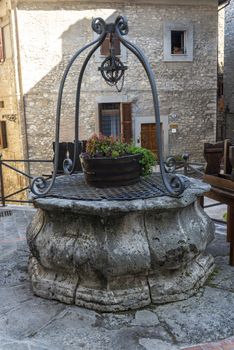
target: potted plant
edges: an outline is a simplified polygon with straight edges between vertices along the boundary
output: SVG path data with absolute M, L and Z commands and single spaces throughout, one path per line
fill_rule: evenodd
M 128 185 L 134 184 L 140 180 L 140 176 L 148 176 L 152 171 L 152 166 L 155 165 L 156 160 L 154 154 L 150 151 L 144 148 L 128 144 L 116 138 L 99 135 L 94 134 L 87 142 L 86 147 L 86 152 L 81 153 L 80 158 L 86 181 L 89 185 L 97 187 L 108 187 Z

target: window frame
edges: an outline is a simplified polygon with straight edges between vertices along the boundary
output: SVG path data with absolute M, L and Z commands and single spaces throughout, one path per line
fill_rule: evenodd
M 164 61 L 167 62 L 192 62 L 193 60 L 193 25 L 189 23 L 188 24 L 172 22 L 166 22 L 164 25 Z M 172 51 L 172 31 L 184 32 L 184 53 L 182 54 L 173 54 Z
M 109 113 L 112 114 L 114 110 L 118 111 L 119 117 L 119 135 L 115 135 L 115 137 L 121 138 L 122 131 L 121 128 L 121 107 L 119 102 L 115 103 L 110 103 L 106 102 L 108 103 L 100 103 L 99 106 L 99 129 L 101 134 L 102 132 L 102 127 L 101 129 L 102 123 L 102 117 L 106 117 L 105 116 L 104 114 L 108 112 L 104 112 L 103 114 L 103 111 L 108 111 L 108 110 L 112 111 Z M 105 109 L 104 110 L 103 105 L 107 104 L 111 105 L 114 104 L 118 105 L 118 109 Z M 111 117 L 112 117 L 112 115 L 108 116 Z M 109 135 L 112 136 L 114 135 Z M 106 134 L 105 136 L 107 136 Z
M 119 109 L 120 133 L 119 138 L 123 140 L 124 140 L 124 142 L 130 143 L 132 142 L 134 137 L 133 128 L 132 104 L 132 100 L 131 102 L 123 101 L 114 101 L 116 100 L 107 102 L 101 102 L 103 101 L 98 102 L 98 112 L 97 127 L 96 131 L 101 134 L 101 115 L 102 105 L 105 104 L 118 104 Z
M 182 55 L 186 54 L 187 40 L 187 32 L 185 31 L 171 30 L 171 54 L 174 55 Z M 183 53 L 173 53 L 172 50 L 172 37 L 173 33 L 172 35 L 173 31 L 175 33 L 183 33 Z M 182 48 L 182 45 L 181 46 Z

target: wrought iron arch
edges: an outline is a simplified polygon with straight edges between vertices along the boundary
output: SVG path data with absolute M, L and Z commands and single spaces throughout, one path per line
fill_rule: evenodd
M 143 67 L 147 75 L 151 89 L 154 109 L 156 128 L 156 137 L 158 141 L 158 155 L 161 175 L 164 184 L 169 194 L 173 196 L 178 196 L 183 193 L 185 186 L 182 178 L 174 174 L 169 176 L 165 169 L 165 165 L 163 159 L 162 141 L 160 129 L 160 113 L 158 93 L 153 72 L 149 63 L 143 52 L 135 45 L 124 38 L 128 33 L 128 25 L 127 20 L 124 16 L 119 16 L 114 23 L 108 24 L 101 18 L 97 18 L 92 21 L 92 29 L 99 35 L 97 39 L 86 45 L 75 53 L 69 62 L 65 70 L 60 84 L 57 103 L 56 116 L 56 129 L 55 152 L 54 165 L 52 177 L 48 185 L 44 177 L 40 176 L 33 179 L 31 186 L 31 191 L 38 197 L 42 197 L 49 193 L 53 186 L 55 181 L 58 168 L 59 154 L 59 146 L 60 126 L 61 110 L 64 86 L 70 70 L 72 66 L 82 52 L 93 46 L 94 46 L 89 52 L 84 61 L 80 71 L 77 84 L 75 110 L 75 131 L 74 154 L 73 162 L 71 159 L 65 159 L 63 164 L 64 174 L 72 174 L 75 170 L 78 152 L 80 97 L 81 91 L 82 81 L 88 62 L 104 41 L 108 33 L 112 34 L 115 33 L 123 45 L 136 56 Z M 114 49 L 110 48 L 110 56 L 105 59 L 99 69 L 103 77 L 108 84 L 116 86 L 124 77 L 124 72 L 127 68 L 123 64 L 119 58 L 115 56 Z

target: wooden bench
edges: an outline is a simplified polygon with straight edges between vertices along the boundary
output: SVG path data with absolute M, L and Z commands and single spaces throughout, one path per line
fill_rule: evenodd
M 223 142 L 221 142 L 214 145 L 210 144 L 204 144 L 204 156 L 207 162 L 207 164 L 203 178 L 203 181 L 211 185 L 211 190 L 204 195 L 209 198 L 210 198 L 225 204 L 228 206 L 227 219 L 227 241 L 230 242 L 230 265 L 234 267 L 234 145 L 233 147 L 228 139 Z M 221 170 L 221 163 L 223 160 L 223 170 Z M 201 204 L 204 204 L 204 198 L 201 199 Z

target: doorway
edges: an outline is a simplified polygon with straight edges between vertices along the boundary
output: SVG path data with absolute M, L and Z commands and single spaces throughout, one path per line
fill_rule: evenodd
M 158 151 L 158 143 L 156 137 L 156 124 L 154 123 L 145 123 L 147 124 L 142 123 L 141 126 L 141 146 L 150 150 L 156 155 L 157 155 Z M 162 133 L 162 122 L 160 125 L 161 135 Z

